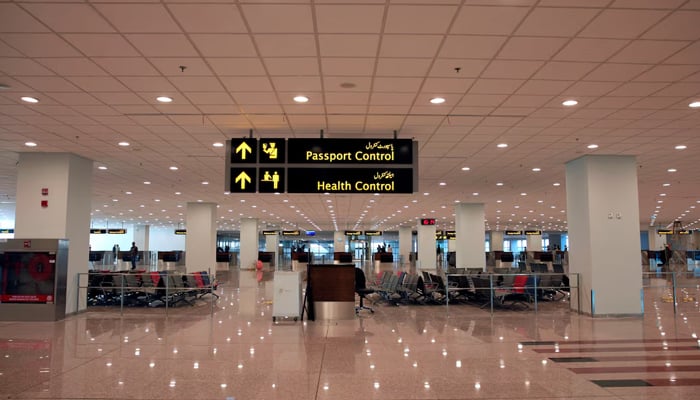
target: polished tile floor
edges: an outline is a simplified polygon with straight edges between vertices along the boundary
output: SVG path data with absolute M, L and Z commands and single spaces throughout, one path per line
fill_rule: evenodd
M 438 306 L 393 306 L 376 304 L 374 314 L 364 313 L 354 320 L 327 322 L 272 322 L 272 281 L 256 282 L 252 272 L 246 272 L 218 289 L 222 297 L 214 304 L 204 301 L 171 309 L 128 309 L 96 308 L 56 323 L 0 322 L 0 398 L 45 399 L 409 399 L 700 399 L 700 315 L 697 301 L 681 302 L 675 316 L 671 304 L 664 302 L 662 289 L 648 291 L 646 298 L 647 313 L 644 318 L 612 319 L 593 319 L 568 312 L 566 303 L 543 305 L 538 312 L 497 310 L 494 314 L 470 305 Z

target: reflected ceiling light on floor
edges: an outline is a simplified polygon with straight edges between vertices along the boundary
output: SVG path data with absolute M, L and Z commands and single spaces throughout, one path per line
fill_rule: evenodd
M 599 146 L 596 144 L 590 144 L 586 147 L 589 149 L 597 149 Z
M 156 98 L 157 101 L 163 103 L 169 103 L 173 101 L 174 100 L 170 97 L 164 96 L 160 96 Z
M 446 100 L 444 98 L 440 97 L 436 97 L 431 99 L 430 98 L 430 103 L 435 104 L 441 104 L 445 102 Z
M 505 143 L 501 143 L 496 146 L 499 148 L 507 148 L 508 146 L 509 145 Z
M 36 147 L 37 145 L 37 143 L 29 141 L 30 142 L 25 142 L 25 146 L 30 147 Z
M 689 107 L 694 108 L 700 108 L 700 101 L 696 101 L 691 103 L 690 102 Z
M 578 104 L 578 101 L 571 99 L 570 99 L 562 102 L 562 105 L 569 107 L 574 106 Z
M 294 101 L 298 103 L 305 103 L 309 101 L 309 98 L 305 96 L 301 95 L 298 95 L 293 98 Z
M 677 150 L 683 150 L 687 149 L 687 146 L 685 145 L 676 145 L 674 148 Z

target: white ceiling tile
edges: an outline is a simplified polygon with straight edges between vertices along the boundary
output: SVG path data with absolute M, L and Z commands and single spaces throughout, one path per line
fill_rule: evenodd
M 119 76 L 124 76 L 133 75 L 138 76 L 159 75 L 158 71 L 143 58 L 129 57 L 121 57 L 117 58 L 92 58 L 95 62 L 112 75 Z
M 533 79 L 569 80 L 576 80 L 580 79 L 588 73 L 599 64 L 594 63 L 568 62 L 547 62 L 533 77 Z
M 598 12 L 599 10 L 578 8 L 557 8 L 537 7 L 532 11 L 518 28 L 515 35 L 532 36 L 541 36 L 572 37 L 586 25 Z M 576 1 L 576 7 L 579 7 L 585 3 Z
M 111 77 L 72 77 L 68 79 L 83 90 L 95 94 L 94 92 L 114 92 L 125 91 L 128 89 L 117 80 Z
M 90 6 L 86 4 L 76 4 L 62 3 L 60 4 L 26 4 L 23 6 L 37 18 L 50 27 L 53 31 L 60 32 L 88 32 L 92 33 L 103 32 L 114 32 L 114 30 L 105 19 L 101 16 Z
M 700 66 L 684 65 L 661 65 L 652 68 L 635 78 L 635 81 L 639 81 L 672 82 L 681 80 L 695 73 L 700 70 Z
M 35 75 L 54 75 L 54 73 L 45 67 L 29 58 L 18 58 L 0 57 L 0 71 L 10 76 Z
M 166 79 L 161 77 L 147 77 L 129 76 L 119 77 L 119 79 L 122 83 L 134 92 L 164 92 L 175 92 L 176 88 Z M 109 89 L 102 89 L 99 91 L 106 91 Z M 155 101 L 156 95 L 151 98 Z
M 681 4 L 685 2 L 685 0 L 615 0 L 613 4 L 610 5 L 611 8 L 634 8 L 657 9 L 675 9 Z
M 204 57 L 252 57 L 257 56 L 253 43 L 248 35 L 226 34 L 194 34 L 189 36 L 193 43 Z
M 606 63 L 601 65 L 589 74 L 585 76 L 584 80 L 597 81 L 622 82 L 628 81 L 647 70 L 651 66 L 644 64 L 622 64 Z
M 506 37 L 498 36 L 475 36 L 449 35 L 440 51 L 440 57 L 447 58 L 480 58 L 487 59 L 493 57 L 506 40 Z
M 417 58 L 422 57 L 430 58 L 434 57 L 442 40 L 442 36 L 434 35 L 383 35 L 381 45 L 379 57 L 413 57 Z
M 700 11 L 674 11 L 671 15 L 652 28 L 647 33 L 643 35 L 643 38 L 648 39 L 675 40 L 696 40 L 700 39 L 700 15 Z
M 270 75 L 285 76 L 300 76 L 319 75 L 319 63 L 316 57 L 295 58 L 291 57 L 286 57 L 284 58 L 266 58 L 264 62 Z
M 63 34 L 63 38 L 88 56 L 106 57 L 135 56 L 139 55 L 132 45 L 119 34 Z
M 47 93 L 50 97 L 62 104 L 70 106 L 77 105 L 75 106 L 88 105 L 97 105 L 101 102 L 90 94 L 81 92 L 64 92 L 62 93 Z
M 391 5 L 388 10 L 384 31 L 386 33 L 405 33 L 418 34 L 443 33 L 447 30 L 457 8 L 452 6 L 416 5 Z
M 588 82 L 578 82 L 562 92 L 562 96 L 600 96 L 604 95 L 618 87 L 621 84 L 617 82 L 597 82 L 592 81 Z
M 374 79 L 372 90 L 378 92 L 407 92 L 412 93 L 417 92 L 423 80 L 422 78 L 412 78 L 390 77 L 383 77 L 379 76 Z
M 164 6 L 160 4 L 95 4 L 94 6 L 103 15 L 121 32 L 140 33 L 170 33 L 179 32 L 181 31 Z
M 47 32 L 50 30 L 24 10 L 15 4 L 7 3 L 0 3 L 0 32 Z
M 272 83 L 277 91 L 284 91 L 305 93 L 306 92 L 317 92 L 321 91 L 321 82 L 320 77 L 316 76 L 317 77 L 272 77 Z
M 270 80 L 266 77 L 221 77 L 221 80 L 227 89 L 232 92 L 272 92 L 273 88 Z
M 523 79 L 528 78 L 538 69 L 543 65 L 543 62 L 535 61 L 521 61 L 499 60 L 493 60 L 482 74 L 482 77 L 487 78 Z
M 459 103 L 460 106 L 474 106 L 479 107 L 498 106 L 509 96 L 505 95 L 483 95 L 485 94 L 475 95 L 468 94 L 463 96 L 463 97 Z
M 98 65 L 85 58 L 38 58 L 35 60 L 59 74 L 65 76 L 73 76 L 88 75 L 93 76 L 106 75 L 105 71 L 101 69 Z
M 470 6 L 463 6 L 460 10 L 450 33 L 457 34 L 476 34 L 499 35 L 509 35 L 518 25 L 530 8 L 522 7 L 492 7 Z
M 687 83 L 675 83 L 668 86 L 662 90 L 655 94 L 658 96 L 697 96 L 700 92 L 700 84 L 696 83 Z
M 114 105 L 113 108 L 119 112 L 123 114 L 127 115 L 131 118 L 136 122 L 139 123 L 136 114 L 157 114 L 157 110 L 153 106 L 149 105 Z M 126 132 L 121 131 L 120 133 L 125 134 Z
M 422 89 L 424 92 L 443 93 L 463 93 L 468 90 L 474 81 L 473 79 L 453 78 L 428 78 L 424 81 Z
M 514 95 L 509 97 L 506 101 L 502 103 L 501 107 L 540 107 L 547 103 L 553 96 L 546 96 L 524 95 Z
M 106 104 L 111 105 L 142 105 L 147 103 L 140 97 L 131 92 L 123 92 L 119 93 L 113 92 L 92 92 L 91 94 Z
M 162 75 L 169 76 L 209 76 L 213 74 L 202 58 L 151 58 L 147 60 L 156 67 Z M 181 65 L 185 67 L 184 71 L 181 69 Z
M 663 62 L 666 64 L 700 64 L 700 42 L 695 42 L 672 56 L 668 59 Z
M 271 5 L 242 4 L 242 8 L 244 17 L 253 33 L 309 33 L 314 32 L 314 28 L 312 18 L 311 6 L 307 4 L 283 5 L 279 4 Z
M 498 54 L 498 58 L 504 59 L 521 60 L 548 60 L 562 48 L 566 43 L 568 39 L 560 38 L 528 37 L 511 37 Z
M 211 4 L 193 3 L 191 4 L 171 4 L 167 7 L 187 32 L 208 33 L 246 33 L 247 31 L 242 18 L 237 7 L 233 4 Z
M 525 82 L 524 80 L 508 79 L 477 79 L 469 90 L 469 94 L 512 94 Z
M 207 58 L 206 61 L 218 76 L 258 76 L 266 74 L 262 62 L 257 58 Z
M 326 104 L 326 112 L 333 114 L 364 114 L 368 109 L 367 105 L 342 105 Z M 408 109 L 408 106 L 402 106 L 400 107 L 391 107 L 394 108 L 400 108 L 406 110 Z M 382 111 L 377 113 L 390 113 Z M 373 109 L 370 105 L 369 110 Z
M 191 103 L 196 104 L 203 104 L 207 105 L 220 104 L 233 104 L 233 101 L 229 94 L 225 92 L 195 92 L 191 91 L 185 93 L 186 96 Z
M 602 62 L 610 57 L 629 42 L 625 40 L 611 39 L 597 39 L 575 38 L 553 58 L 557 61 L 564 61 Z
M 415 94 L 403 93 L 378 93 L 376 92 L 371 94 L 370 101 L 370 105 L 376 106 L 379 105 L 408 105 L 412 104 L 415 97 Z
M 337 105 L 362 105 L 366 106 L 369 100 L 369 92 L 350 92 L 346 93 L 340 92 L 327 92 L 325 95 L 326 104 Z
M 368 115 L 366 119 L 366 127 L 369 129 L 383 129 L 387 131 L 392 130 L 398 130 L 401 126 L 405 118 L 402 116 Z
M 618 109 L 626 107 L 632 104 L 641 99 L 642 98 L 636 97 L 604 97 L 596 100 L 592 102 L 587 106 L 590 108 L 613 109 Z
M 370 105 L 368 109 L 368 114 L 394 114 L 405 115 L 409 112 L 410 104 L 404 105 Z M 329 108 L 329 112 L 331 112 L 330 107 Z M 347 111 L 350 112 L 350 110 Z
M 638 82 L 631 82 L 624 84 L 609 94 L 611 96 L 648 96 L 655 92 L 656 92 L 665 87 L 667 83 Z
M 327 117 L 328 123 L 328 129 L 345 129 L 359 127 L 363 126 L 364 122 L 364 116 L 342 115 L 330 115 Z
M 530 79 L 517 90 L 517 94 L 542 95 L 553 95 L 561 93 L 563 91 L 573 83 L 573 81 L 563 81 L 541 80 L 536 80 Z
M 269 104 L 274 105 L 278 104 L 278 100 L 274 93 L 254 92 L 236 92 L 232 94 L 236 103 L 242 106 L 250 104 Z
M 279 114 L 274 118 L 274 122 L 284 124 L 285 122 L 285 116 L 282 115 L 283 111 L 282 107 L 276 104 L 267 105 L 261 104 L 253 105 L 255 104 L 246 104 L 241 106 L 241 112 L 255 114 L 255 113 L 262 114 Z
M 345 76 L 369 76 L 373 74 L 374 68 L 376 62 L 376 58 L 326 58 L 321 59 L 322 70 L 324 75 Z
M 261 56 L 266 57 L 305 57 L 317 55 L 316 47 L 316 43 L 313 35 L 299 34 L 289 34 L 285 35 L 255 35 L 255 42 L 259 51 Z M 250 56 L 255 54 L 244 54 L 240 56 Z
M 325 76 L 323 79 L 325 93 L 334 91 L 343 92 L 369 92 L 373 80 L 367 76 Z M 347 88 L 340 85 L 351 83 L 355 87 Z
M 611 58 L 610 62 L 639 63 L 657 63 L 665 59 L 687 45 L 687 42 L 658 41 L 650 40 L 635 40 Z
M 426 75 L 431 63 L 431 59 L 390 58 L 380 58 L 377 63 L 376 76 L 407 76 L 422 77 Z
M 514 6 L 529 6 L 537 3 L 537 0 L 499 0 L 497 5 Z M 465 0 L 464 2 L 465 4 L 484 5 L 492 6 L 495 2 L 492 0 Z M 457 0 L 456 3 L 460 3 Z
M 379 39 L 379 35 L 349 35 L 327 34 L 318 35 L 321 57 L 373 57 L 377 54 L 377 50 Z
M 384 6 L 376 5 L 366 5 L 355 4 L 351 5 L 316 5 L 315 11 L 317 30 L 320 33 L 380 33 L 382 27 L 382 23 L 384 12 Z
M 668 11 L 646 10 L 622 10 L 608 9 L 599 14 L 593 21 L 589 23 L 579 36 L 583 37 L 606 38 L 631 39 L 636 38 L 654 24 L 668 14 Z
M 2 40 L 25 55 L 31 57 L 76 57 L 81 55 L 58 35 L 50 33 L 27 33 L 23 34 L 15 33 L 2 34 Z
M 174 76 L 169 78 L 170 82 L 176 86 L 180 91 L 210 91 L 214 92 L 219 91 L 224 91 L 224 89 L 216 78 L 212 77 L 196 76 Z
M 314 128 L 325 127 L 326 123 L 325 116 L 298 115 L 297 115 L 288 115 L 287 117 L 291 126 L 295 129 L 302 128 Z
M 23 83 L 39 91 L 56 92 L 75 91 L 79 91 L 79 89 L 66 79 L 60 77 L 48 76 L 40 76 L 32 77 L 26 76 L 28 77 L 18 77 L 17 79 Z
M 474 78 L 479 76 L 488 63 L 487 60 L 448 59 L 440 58 L 435 60 L 430 72 L 430 76 L 435 77 L 458 78 Z
M 190 57 L 199 55 L 185 35 L 177 34 L 128 34 L 127 38 L 145 57 Z

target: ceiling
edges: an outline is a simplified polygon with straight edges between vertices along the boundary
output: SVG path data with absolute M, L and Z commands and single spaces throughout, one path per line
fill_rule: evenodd
M 70 152 L 93 160 L 93 227 L 127 224 L 184 224 L 187 202 L 203 201 L 219 203 L 219 229 L 235 229 L 241 217 L 259 217 L 263 226 L 323 230 L 364 229 L 392 230 L 424 216 L 438 219 L 438 229 L 452 225 L 455 202 L 484 202 L 488 229 L 540 228 L 546 230 L 566 230 L 565 162 L 587 154 L 633 155 L 639 164 L 640 224 L 648 227 L 653 214 L 662 227 L 680 218 L 687 227 L 698 228 L 700 188 L 696 150 L 700 147 L 700 110 L 688 106 L 700 98 L 700 0 L 418 0 L 138 1 L 0 1 L 0 125 L 0 219 L 13 219 L 19 152 Z M 419 189 L 414 195 L 321 195 L 225 194 L 223 148 L 212 145 L 250 134 L 260 138 L 315 138 L 366 138 L 412 138 L 419 143 Z M 36 97 L 39 104 L 21 102 L 22 95 Z M 311 99 L 303 105 L 293 102 L 297 94 Z M 155 99 L 167 95 L 174 101 L 163 105 Z M 579 105 L 566 107 L 563 100 L 576 99 Z M 430 104 L 433 97 L 444 97 L 444 104 Z

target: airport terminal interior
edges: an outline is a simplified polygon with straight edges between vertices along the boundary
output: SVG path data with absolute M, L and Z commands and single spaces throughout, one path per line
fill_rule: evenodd
M 88 0 L 82 1 L 0 0 L 0 397 L 11 399 L 562 399 L 694 399 L 700 397 L 700 183 L 695 152 L 700 144 L 700 0 Z

